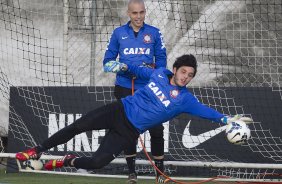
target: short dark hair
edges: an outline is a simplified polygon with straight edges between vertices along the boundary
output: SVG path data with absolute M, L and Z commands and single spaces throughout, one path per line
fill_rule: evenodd
M 196 74 L 197 70 L 197 61 L 195 57 L 191 54 L 187 55 L 183 55 L 177 58 L 173 65 L 173 68 L 176 68 L 177 71 L 181 66 L 186 66 L 193 67 L 194 69 L 194 73 L 193 78 Z

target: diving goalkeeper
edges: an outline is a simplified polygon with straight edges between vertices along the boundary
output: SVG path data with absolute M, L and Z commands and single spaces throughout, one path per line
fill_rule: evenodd
M 192 55 L 183 55 L 174 62 L 172 72 L 165 68 L 153 69 L 149 68 L 123 64 L 116 61 L 110 61 L 104 66 L 105 72 L 129 72 L 140 78 L 148 79 L 149 81 L 145 87 L 137 90 L 135 94 L 122 99 L 89 112 L 73 123 L 57 132 L 37 146 L 22 152 L 18 152 L 15 157 L 22 162 L 29 159 L 38 159 L 44 151 L 61 144 L 65 143 L 76 135 L 86 131 L 105 129 L 109 129 L 98 149 L 91 157 L 78 157 L 69 154 L 58 160 L 51 160 L 45 164 L 45 169 L 49 170 L 66 166 L 85 169 L 96 169 L 101 168 L 109 163 L 131 144 L 134 144 L 139 135 L 151 128 L 167 121 L 182 113 L 187 113 L 216 122 L 223 124 L 223 125 L 239 119 L 248 123 L 252 122 L 251 118 L 239 116 L 226 116 L 219 112 L 199 102 L 195 96 L 185 86 L 195 77 L 197 70 L 197 65 L 196 58 Z

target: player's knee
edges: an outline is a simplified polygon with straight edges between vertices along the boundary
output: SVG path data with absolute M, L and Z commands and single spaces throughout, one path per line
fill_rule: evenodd
M 151 147 L 151 152 L 154 158 L 163 157 L 164 153 L 164 145 L 162 144 L 152 144 Z

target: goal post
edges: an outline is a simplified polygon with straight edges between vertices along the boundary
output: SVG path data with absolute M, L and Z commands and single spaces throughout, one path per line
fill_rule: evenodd
M 243 163 L 235 162 L 211 162 L 193 161 L 189 161 L 185 162 L 181 161 L 165 161 L 165 165 L 187 166 L 198 167 L 206 167 L 225 168 L 245 168 L 264 169 L 282 169 L 282 164 L 275 164 L 251 163 L 247 163 L 241 162 Z M 50 160 L 61 159 L 62 157 L 63 156 L 55 155 L 42 155 L 39 160 Z M 0 153 L 0 157 L 5 158 L 9 158 L 16 159 L 15 155 L 17 154 L 13 153 Z M 117 164 L 126 164 L 126 162 L 124 158 L 116 158 L 110 163 Z M 136 160 L 136 164 L 150 165 L 150 162 L 147 160 Z
M 145 0 L 146 12 L 145 22 L 159 28 L 163 36 L 167 51 L 169 70 L 176 58 L 184 54 L 194 54 L 198 62 L 198 71 L 196 76 L 188 86 L 189 90 L 203 103 L 225 114 L 244 114 L 254 119 L 254 123 L 250 125 L 251 138 L 246 144 L 238 146 L 228 143 L 225 134 L 225 126 L 185 114 L 183 114 L 164 124 L 165 156 L 165 171 L 173 177 L 200 178 L 222 176 L 237 180 L 261 180 L 281 178 L 282 151 L 281 124 L 282 95 L 281 91 L 282 77 L 282 24 L 281 1 L 220 0 Z M 16 152 L 35 146 L 62 128 L 70 124 L 90 110 L 114 101 L 113 88 L 115 75 L 103 72 L 102 63 L 107 44 L 113 30 L 127 22 L 127 0 L 51 0 L 47 2 L 40 0 L 23 0 L 19 1 L 7 0 L 0 3 L 0 132 L 7 132 L 9 146 L 5 150 L 0 137 L 0 157 L 13 158 Z M 97 149 L 106 132 L 105 130 L 86 132 L 76 136 L 67 143 L 50 150 L 44 155 L 44 159 L 57 158 L 53 155 L 62 155 L 68 151 L 80 156 L 91 156 Z M 137 146 L 136 170 L 139 175 L 154 176 L 155 172 L 143 152 L 140 142 Z M 112 164 L 94 173 L 102 175 L 106 174 L 127 175 L 127 167 L 122 153 Z M 150 133 L 142 134 L 146 150 L 151 153 Z M 76 169 L 61 169 L 65 173 L 77 173 Z
M 165 161 L 165 165 L 170 165 L 190 167 L 198 167 L 221 168 L 229 168 L 252 169 L 277 169 L 282 170 L 282 164 L 265 164 L 251 163 L 217 162 L 210 162 L 190 161 L 186 162 L 180 161 Z M 17 160 L 17 164 L 20 172 L 44 173 L 49 174 L 71 175 L 78 176 L 98 177 L 117 178 L 127 178 L 127 176 L 123 175 L 96 174 L 90 173 L 86 171 L 81 171 L 68 173 L 64 172 L 52 171 L 37 170 L 33 170 L 22 168 L 20 161 Z M 237 181 L 235 182 L 243 181 L 256 182 L 263 181 L 268 181 L 267 179 L 253 178 L 244 179 L 238 178 L 225 177 L 216 179 L 218 181 Z M 46 160 L 61 159 L 63 156 L 55 155 L 42 155 L 39 159 L 44 161 Z M 210 178 L 188 177 L 175 177 L 173 178 L 180 181 L 183 180 L 191 180 L 195 181 L 200 180 L 207 180 Z M 15 153 L 0 153 L 0 158 L 8 158 L 15 159 Z M 126 164 L 125 158 L 117 158 L 110 163 L 112 164 Z M 136 164 L 145 165 L 152 165 L 148 160 L 136 160 Z M 154 177 L 150 176 L 140 176 L 140 179 L 154 179 Z M 274 183 L 280 182 L 280 179 L 273 179 L 269 180 Z

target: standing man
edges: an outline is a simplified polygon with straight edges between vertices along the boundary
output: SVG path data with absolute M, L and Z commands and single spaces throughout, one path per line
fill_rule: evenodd
M 143 0 L 129 0 L 127 14 L 130 19 L 128 23 L 114 30 L 110 39 L 105 55 L 103 63 L 104 65 L 111 60 L 116 60 L 118 56 L 121 63 L 152 68 L 166 67 L 166 50 L 162 35 L 159 29 L 144 23 L 146 12 L 145 5 Z M 148 81 L 134 76 L 135 75 L 118 73 L 116 77 L 114 94 L 117 100 L 133 94 L 137 90 L 145 86 Z M 164 171 L 164 150 L 163 125 L 159 125 L 149 130 L 151 138 L 151 150 L 155 163 L 159 170 Z M 137 141 L 125 150 L 124 150 L 129 172 L 128 183 L 133 184 L 137 183 L 137 175 L 135 170 L 136 146 Z M 157 171 L 157 178 L 159 177 L 159 173 Z

